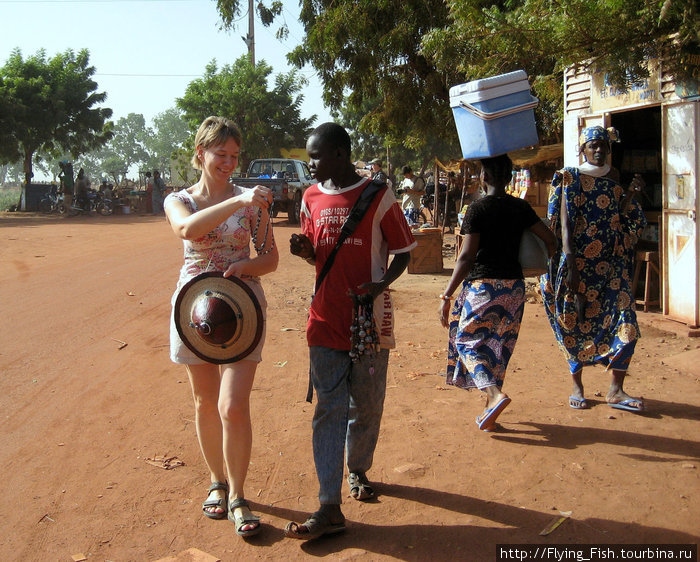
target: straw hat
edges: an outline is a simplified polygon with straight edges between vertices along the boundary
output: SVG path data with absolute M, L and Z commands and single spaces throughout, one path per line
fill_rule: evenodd
M 176 299 L 174 310 L 174 319 L 177 330 L 184 344 L 198 357 L 208 362 L 218 364 L 231 363 L 243 359 L 255 349 L 261 338 L 263 327 L 262 309 L 253 291 L 242 281 L 235 277 L 223 277 L 222 272 L 205 272 L 193 278 L 181 288 Z

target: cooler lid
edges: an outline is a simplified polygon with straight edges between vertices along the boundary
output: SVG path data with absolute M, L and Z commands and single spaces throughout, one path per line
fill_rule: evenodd
M 527 77 L 527 73 L 523 70 L 519 70 L 512 72 L 487 78 L 477 80 L 451 87 L 449 93 L 451 99 L 461 97 L 463 101 L 467 101 L 471 103 L 503 96 L 522 91 L 529 91 L 530 87 Z

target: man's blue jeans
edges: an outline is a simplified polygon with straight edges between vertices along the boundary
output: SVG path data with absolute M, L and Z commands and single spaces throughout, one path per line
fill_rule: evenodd
M 311 377 L 317 396 L 317 403 L 312 424 L 313 432 L 313 454 L 320 487 L 319 498 L 321 504 L 342 504 L 341 493 L 344 469 L 344 452 L 349 472 L 367 472 L 372 464 L 374 451 L 377 443 L 385 395 L 389 350 L 385 349 L 370 355 L 364 355 L 354 364 L 346 351 L 314 346 L 310 350 Z

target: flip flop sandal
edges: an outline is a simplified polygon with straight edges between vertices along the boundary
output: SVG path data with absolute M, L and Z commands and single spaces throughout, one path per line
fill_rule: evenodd
M 217 490 L 221 490 L 225 492 L 225 497 L 217 499 L 208 499 L 202 503 L 203 514 L 208 518 L 218 520 L 226 518 L 227 514 L 227 500 L 229 488 L 227 482 L 218 482 L 218 481 L 211 484 L 208 490 L 208 495 Z M 215 508 L 220 507 L 224 510 L 221 512 L 215 512 L 207 511 L 207 508 Z
M 350 495 L 355 499 L 359 501 L 363 501 L 374 498 L 375 493 L 365 474 L 361 472 L 356 472 L 358 473 L 351 472 L 348 477 L 347 481 L 350 487 Z
M 229 503 L 228 519 L 235 524 L 236 532 L 239 536 L 248 537 L 258 534 L 261 531 L 260 518 L 250 513 L 249 504 L 244 498 L 238 498 Z M 242 530 L 242 526 L 255 524 L 256 522 L 257 524 L 254 528 L 246 530 Z M 239 513 L 235 513 L 237 509 Z
M 616 409 L 624 410 L 637 413 L 642 413 L 644 410 L 644 404 L 642 398 L 629 398 L 616 403 L 608 403 L 609 406 Z M 639 404 L 639 406 L 633 406 L 633 404 Z
M 496 405 L 491 408 L 485 410 L 481 416 L 477 416 L 475 421 L 480 430 L 487 432 L 493 431 L 495 428 L 495 422 L 498 417 L 506 407 L 510 404 L 511 400 L 510 398 L 506 396 L 499 401 Z
M 345 530 L 345 521 L 338 523 L 332 523 L 328 517 L 324 513 L 317 511 L 310 516 L 302 525 L 292 521 L 287 523 L 284 532 L 286 537 L 303 540 L 312 540 L 327 535 L 331 535 L 339 533 Z
M 588 404 L 585 398 L 580 399 L 574 396 L 569 396 L 569 406 L 573 409 L 581 410 L 588 409 Z

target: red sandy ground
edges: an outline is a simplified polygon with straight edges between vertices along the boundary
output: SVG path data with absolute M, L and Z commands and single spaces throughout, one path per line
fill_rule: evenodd
M 628 381 L 628 392 L 645 397 L 650 412 L 641 416 L 608 408 L 604 400 L 609 377 L 599 368 L 587 368 L 583 375 L 591 410 L 576 412 L 567 406 L 570 384 L 564 360 L 557 349 L 540 302 L 530 300 L 505 387 L 514 401 L 501 417 L 502 432 L 479 433 L 473 421 L 484 405 L 480 394 L 447 387 L 439 373 L 444 370 L 446 334 L 437 319 L 437 299 L 455 262 L 447 250 L 443 274 L 405 274 L 395 285 L 398 311 L 397 348 L 391 355 L 385 416 L 371 477 L 380 497 L 373 504 L 344 499 L 348 530 L 341 536 L 304 543 L 284 538 L 282 529 L 289 519 L 300 521 L 317 507 L 317 485 L 310 448 L 312 406 L 304 402 L 308 367 L 304 328 L 313 274 L 310 265 L 288 254 L 288 238 L 296 229 L 278 218 L 275 231 L 281 251 L 280 269 L 263 280 L 270 306 L 267 345 L 252 394 L 254 446 L 246 490 L 255 510 L 262 516 L 265 531 L 248 542 L 235 535 L 231 522 L 207 520 L 200 512 L 209 479 L 196 442 L 190 391 L 184 368 L 170 364 L 167 351 L 169 302 L 181 260 L 181 245 L 162 218 L 148 216 L 78 217 L 69 219 L 9 214 L 0 217 L 0 372 L 0 464 L 4 475 L 0 506 L 0 561 L 69 561 L 79 553 L 89 560 L 132 561 L 181 560 L 294 560 L 325 556 L 342 560 L 496 560 L 496 544 L 697 543 L 700 517 L 698 486 L 700 395 L 700 341 L 687 337 L 688 330 L 655 314 L 639 313 L 643 331 Z M 564 511 L 571 516 L 547 537 L 539 533 Z M 147 461 L 164 458 L 185 465 L 166 470 Z

